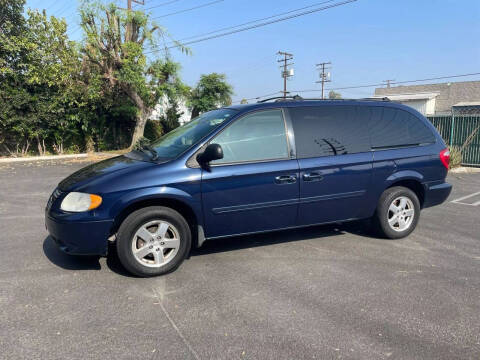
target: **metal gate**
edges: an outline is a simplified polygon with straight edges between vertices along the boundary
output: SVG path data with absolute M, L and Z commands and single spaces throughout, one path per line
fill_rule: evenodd
M 433 116 L 428 118 L 437 129 L 446 143 L 450 146 L 457 146 L 461 147 L 470 136 L 472 136 L 471 142 L 465 149 L 462 155 L 463 165 L 476 166 L 480 166 L 480 116 L 478 115 L 473 116 L 465 115 L 457 115 L 453 116 L 450 115 L 446 116 Z

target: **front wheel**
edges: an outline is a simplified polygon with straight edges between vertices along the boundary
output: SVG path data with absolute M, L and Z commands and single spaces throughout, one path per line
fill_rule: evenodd
M 187 222 L 179 213 L 170 208 L 157 206 L 140 209 L 134 212 L 127 217 L 120 226 L 117 236 L 117 252 L 121 263 L 130 273 L 143 277 L 147 277 L 161 275 L 174 270 L 183 262 L 191 247 L 191 233 Z
M 407 188 L 398 186 L 385 190 L 379 200 L 375 214 L 373 218 L 373 224 L 378 233 L 382 236 L 392 239 L 398 239 L 408 236 L 415 228 L 418 222 L 420 214 L 420 203 L 415 193 Z

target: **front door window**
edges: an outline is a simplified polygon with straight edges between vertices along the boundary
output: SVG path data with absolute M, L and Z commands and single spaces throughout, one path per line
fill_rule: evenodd
M 272 110 L 259 111 L 245 116 L 237 120 L 218 135 L 212 142 L 218 144 L 222 147 L 224 155 L 223 159 L 212 161 L 211 165 L 273 160 L 288 159 L 288 147 L 285 124 L 282 110 L 276 109 Z

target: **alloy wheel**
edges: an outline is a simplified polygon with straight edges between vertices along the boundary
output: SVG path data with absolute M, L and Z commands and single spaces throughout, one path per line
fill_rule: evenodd
M 141 265 L 145 266 L 158 268 L 166 265 L 173 259 L 178 252 L 180 247 L 180 237 L 179 232 L 175 226 L 164 220 L 155 220 L 144 224 L 138 228 L 132 240 L 131 246 L 134 257 Z
M 415 211 L 413 203 L 409 198 L 404 196 L 401 196 L 394 199 L 390 205 L 388 211 L 388 223 L 391 229 L 395 231 L 400 232 L 407 230 L 411 225 L 413 221 L 415 215 Z

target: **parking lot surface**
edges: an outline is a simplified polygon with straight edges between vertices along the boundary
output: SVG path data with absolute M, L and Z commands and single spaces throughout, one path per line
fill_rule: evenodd
M 358 223 L 326 226 L 206 242 L 204 247 L 195 251 L 176 272 L 163 277 L 141 279 L 128 276 L 112 253 L 108 258 L 67 256 L 59 251 L 45 231 L 43 209 L 50 194 L 61 179 L 86 164 L 82 163 L 39 162 L 0 166 L 0 359 L 346 359 L 480 359 L 480 206 L 471 205 L 479 200 L 450 202 L 480 191 L 480 174 L 448 175 L 454 189 L 447 204 L 423 211 L 417 230 L 405 240 L 387 240 L 370 237 Z

